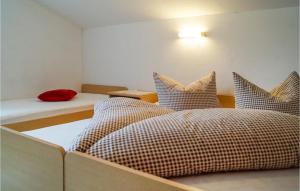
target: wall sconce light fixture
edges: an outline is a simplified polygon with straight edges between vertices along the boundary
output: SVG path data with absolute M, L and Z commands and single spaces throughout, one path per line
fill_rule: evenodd
M 207 32 L 203 32 L 188 30 L 184 30 L 180 32 L 179 31 L 178 36 L 179 38 L 188 39 L 200 39 L 202 37 L 207 37 Z

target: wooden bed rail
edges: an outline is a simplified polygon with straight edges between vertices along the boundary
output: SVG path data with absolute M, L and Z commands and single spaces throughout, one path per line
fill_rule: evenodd
M 104 85 L 88 84 L 82 84 L 81 89 L 82 93 L 90 93 L 105 94 L 109 94 L 107 93 L 113 91 L 128 90 L 128 88 L 120 86 L 110 86 Z
M 64 150 L 62 147 L 31 137 L 10 129 L 4 127 L 0 127 L 1 137 L 1 191 L 63 191 L 63 164 Z
M 24 131 L 28 131 L 41 128 L 57 125 L 71 122 L 85 119 L 90 118 L 93 116 L 93 109 L 89 109 L 91 110 L 88 110 L 76 112 L 48 117 L 37 119 L 25 121 L 9 124 L 3 124 L 2 126 L 21 132 Z
M 65 191 L 202 191 L 197 189 L 159 177 L 145 173 L 123 166 L 82 153 L 76 152 L 66 153 L 65 160 Z

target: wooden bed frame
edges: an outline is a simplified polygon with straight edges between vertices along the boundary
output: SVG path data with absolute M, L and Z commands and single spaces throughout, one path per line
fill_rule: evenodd
M 42 140 L 31 137 L 6 127 L 1 127 L 0 131 L 1 135 L 1 190 L 4 191 L 93 191 L 164 191 L 199 191 L 199 189 L 194 188 L 169 180 L 138 171 L 107 161 L 93 157 L 83 153 L 75 152 L 66 153 L 62 147 Z M 48 118 L 39 120 L 37 125 L 33 122 L 22 123 L 18 125 L 31 126 L 38 128 L 52 125 L 57 123 L 53 118 Z M 112 91 L 110 86 L 87 85 L 82 88 L 83 92 L 96 93 L 106 93 L 98 89 L 104 87 L 106 92 Z M 234 98 L 231 96 L 218 96 L 222 107 L 234 107 Z M 59 123 L 71 121 L 67 117 Z M 91 117 L 92 113 L 87 116 L 82 115 L 82 119 Z M 23 130 L 23 127 L 14 127 L 18 130 Z
M 199 191 L 201 190 L 192 187 L 162 178 L 139 171 L 104 160 L 97 158 L 91 156 L 84 153 L 76 152 L 66 153 L 65 160 L 65 191 Z
M 63 148 L 57 145 L 49 143 L 45 141 L 31 137 L 16 131 L 1 126 L 1 191 L 63 191 L 64 180 L 63 173 L 63 161 L 65 152 Z

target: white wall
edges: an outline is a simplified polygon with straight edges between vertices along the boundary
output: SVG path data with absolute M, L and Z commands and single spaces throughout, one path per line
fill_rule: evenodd
M 152 72 L 156 71 L 170 76 L 186 84 L 200 78 L 211 70 L 215 70 L 217 74 L 218 93 L 232 94 L 233 90 L 232 71 L 236 71 L 261 86 L 269 90 L 287 77 L 290 72 L 298 69 L 298 56 L 299 52 L 298 41 L 298 7 L 232 14 L 225 14 L 182 19 L 148 22 L 143 22 L 98 28 L 89 29 L 84 31 L 84 82 L 115 85 L 124 85 L 134 89 L 155 90 L 152 78 Z M 185 25 L 204 26 L 208 32 L 208 37 L 204 45 L 196 44 L 191 44 L 182 39 L 178 39 L 177 34 L 180 28 Z
M 0 49 L 0 59 L 2 64 L 2 11 L 1 11 L 0 16 L 0 46 L 1 44 Z M 0 78 L 0 85 L 1 85 L 2 68 L 3 67 L 0 67 L 0 75 L 1 73 Z M 2 9 L 2 0 L 0 0 L 0 10 L 3 10 Z M 2 94 L 1 91 L 2 93 L 1 88 L 1 86 L 0 88 L 0 99 Z M 1 101 L 0 103 L 0 109 L 1 107 Z M 1 63 L 0 66 L 2 65 Z
M 2 10 L 1 8 L 2 20 L 1 26 L 2 38 L 1 51 L 2 55 L 1 62 L 1 99 L 5 99 L 22 98 L 35 96 L 39 93 L 46 90 L 57 88 L 71 88 L 79 90 L 82 79 L 82 28 L 73 24 L 64 18 L 43 7 L 31 0 L 2 0 Z

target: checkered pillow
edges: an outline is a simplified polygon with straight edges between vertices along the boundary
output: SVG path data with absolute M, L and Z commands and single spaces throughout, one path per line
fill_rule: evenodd
M 215 72 L 213 72 L 201 79 L 192 83 L 187 86 L 185 86 L 168 77 L 155 73 L 153 75 L 158 95 L 159 103 L 162 106 L 173 109 L 177 111 L 189 109 L 194 109 L 213 108 L 217 107 L 216 82 L 215 76 Z
M 246 108 L 255 109 L 272 110 L 299 116 L 299 76 L 296 72 L 292 72 L 285 81 L 275 88 L 270 92 L 268 92 L 245 79 L 236 73 L 233 73 L 234 82 L 235 88 L 236 108 Z
M 296 116 L 273 111 L 261 110 L 239 109 L 201 109 L 199 110 L 186 110 L 144 120 L 130 125 L 112 133 L 100 140 L 89 149 L 88 148 L 87 153 L 97 157 L 162 177 L 192 175 L 211 172 L 244 170 L 277 169 L 295 167 L 299 166 L 299 118 Z
M 120 97 L 118 98 L 112 98 L 101 101 L 95 104 L 94 115 L 90 123 L 87 128 L 82 131 L 73 141 L 72 146 L 67 151 L 77 151 L 84 152 L 93 145 L 97 141 L 110 133 L 122 128 L 132 123 L 145 119 L 169 113 L 174 112 L 173 110 L 161 107 L 157 105 L 150 103 L 134 99 Z

